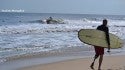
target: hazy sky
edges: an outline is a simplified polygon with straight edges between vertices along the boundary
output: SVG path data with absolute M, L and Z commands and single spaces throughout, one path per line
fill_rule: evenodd
M 43 13 L 67 13 L 82 14 L 103 14 L 118 15 L 125 15 L 125 0 L 0 0 L 0 10 L 7 9 L 11 10 L 13 9 L 15 10 L 20 9 L 25 10 L 25 12 Z

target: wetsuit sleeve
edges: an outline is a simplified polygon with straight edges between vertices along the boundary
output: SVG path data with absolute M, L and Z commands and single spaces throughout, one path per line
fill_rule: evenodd
M 109 34 L 109 30 L 107 26 L 106 31 L 106 37 L 108 45 L 110 45 L 110 41 Z
M 98 25 L 97 30 L 100 30 L 100 26 L 99 27 Z
M 108 45 L 110 45 L 110 40 L 109 35 L 109 31 L 108 27 L 98 26 L 97 29 L 98 30 L 104 31 L 105 32 Z

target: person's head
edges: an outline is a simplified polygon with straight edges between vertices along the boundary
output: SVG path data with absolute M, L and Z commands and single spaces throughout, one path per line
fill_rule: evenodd
M 105 25 L 106 26 L 108 22 L 107 19 L 104 19 L 103 21 L 103 25 Z
M 52 17 L 48 17 L 51 19 L 52 19 Z

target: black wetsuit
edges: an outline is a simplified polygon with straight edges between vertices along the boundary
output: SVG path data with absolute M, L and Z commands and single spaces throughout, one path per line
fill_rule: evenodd
M 100 30 L 105 32 L 108 45 L 110 45 L 110 40 L 109 35 L 109 31 L 108 27 L 105 26 L 105 25 L 101 25 L 97 27 L 97 30 Z

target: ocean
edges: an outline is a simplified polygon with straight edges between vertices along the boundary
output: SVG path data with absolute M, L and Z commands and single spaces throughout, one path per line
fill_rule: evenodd
M 119 37 L 125 42 L 125 16 L 123 15 L 105 15 L 87 14 L 67 14 L 49 13 L 0 13 L 0 63 L 2 63 L 8 61 L 12 56 L 13 58 L 20 57 L 18 58 L 28 55 L 35 55 L 45 53 L 50 53 L 56 51 L 64 51 L 70 48 L 82 48 L 83 50 L 81 51 L 91 51 L 86 47 L 92 47 L 89 45 L 87 45 L 81 42 L 78 38 L 78 31 L 81 29 L 96 29 L 97 26 L 102 24 L 102 20 L 105 19 L 109 20 L 108 21 L 108 25 L 110 33 L 112 33 L 118 36 Z M 44 21 L 50 17 L 50 15 L 53 19 L 60 20 L 60 22 L 57 22 L 49 24 L 48 24 Z M 116 53 L 123 53 L 125 50 L 124 46 L 122 49 L 116 49 L 111 51 L 116 51 Z M 69 49 L 71 50 L 73 49 Z

